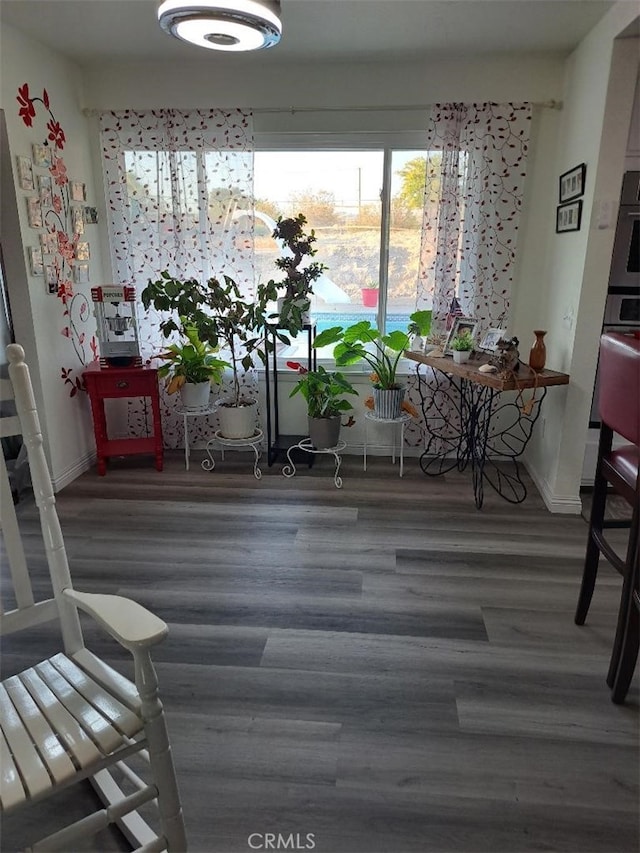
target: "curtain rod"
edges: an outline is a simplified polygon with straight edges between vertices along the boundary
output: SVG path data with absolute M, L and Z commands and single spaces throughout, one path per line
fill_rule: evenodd
M 241 107 L 216 107 L 222 110 L 246 110 L 256 114 L 287 114 L 294 115 L 298 113 L 356 112 L 392 112 L 415 111 L 425 111 L 431 108 L 434 104 L 408 104 L 406 105 L 367 106 L 303 107 L 265 107 L 261 108 Z M 530 102 L 532 106 L 560 111 L 563 107 L 563 101 L 552 100 L 537 102 Z M 81 111 L 85 117 L 95 117 L 106 111 L 90 108 L 85 108 Z

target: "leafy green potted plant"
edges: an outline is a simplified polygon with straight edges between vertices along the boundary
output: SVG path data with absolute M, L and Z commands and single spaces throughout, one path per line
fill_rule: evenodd
M 470 331 L 464 330 L 454 337 L 450 343 L 450 347 L 452 351 L 454 362 L 459 364 L 467 362 L 474 347 L 474 339 Z
M 326 268 L 323 264 L 313 261 L 300 268 L 303 258 L 314 256 L 317 252 L 313 245 L 317 239 L 313 230 L 308 233 L 304 230 L 307 223 L 306 217 L 301 213 L 295 217 L 287 218 L 279 217 L 272 236 L 287 248 L 289 253 L 275 260 L 276 265 L 284 274 L 284 280 L 280 281 L 271 280 L 258 288 L 258 299 L 264 306 L 269 301 L 277 301 L 278 305 L 277 321 L 280 327 L 292 335 L 298 334 L 309 320 L 310 297 L 313 293 L 312 284 Z
M 259 302 L 244 300 L 238 286 L 229 276 L 223 276 L 223 282 L 213 277 L 204 284 L 192 278 L 180 280 L 163 271 L 159 280 L 149 283 L 140 296 L 146 309 L 152 304 L 156 310 L 176 314 L 197 330 L 200 340 L 214 348 L 220 347 L 229 352 L 232 375 L 232 394 L 219 402 L 220 431 L 224 437 L 235 439 L 250 437 L 256 433 L 257 401 L 241 391 L 241 372 L 251 369 L 254 354 L 264 357 L 261 347 L 263 338 L 259 332 L 265 324 L 264 306 Z M 181 329 L 172 315 L 160 322 L 160 328 L 166 338 Z
M 363 360 L 372 368 L 371 379 L 373 384 L 374 412 L 379 418 L 392 419 L 400 416 L 406 388 L 397 379 L 397 367 L 403 352 L 409 348 L 410 340 L 408 334 L 397 330 L 384 335 L 368 321 L 361 321 L 346 328 L 339 326 L 328 328 L 316 336 L 313 346 L 318 348 L 336 343 L 333 353 L 337 366 L 348 366 Z
M 196 328 L 183 321 L 181 330 L 187 342 L 171 344 L 157 357 L 164 362 L 158 370 L 158 376 L 165 379 L 165 386 L 169 394 L 180 392 L 183 407 L 189 409 L 207 408 L 209 402 L 211 385 L 220 383 L 225 369 L 230 364 L 216 356 L 217 349 L 200 340 Z
M 412 336 L 411 345 L 411 351 L 420 352 L 424 349 L 427 336 L 430 334 L 432 318 L 432 310 L 420 310 L 411 314 L 409 318 L 410 322 L 408 328 L 409 335 Z
M 330 372 L 320 365 L 316 370 L 309 370 L 297 362 L 287 362 L 287 366 L 297 371 L 300 375 L 298 382 L 291 392 L 290 398 L 301 392 L 307 403 L 309 438 L 316 449 L 325 449 L 335 447 L 339 441 L 342 413 L 353 409 L 352 405 L 344 396 L 349 394 L 357 396 L 357 392 L 343 374 L 337 371 Z M 346 425 L 351 426 L 355 421 L 350 417 Z
M 371 281 L 361 288 L 362 305 L 366 307 L 375 308 L 378 302 L 379 287 L 378 283 L 374 281 Z

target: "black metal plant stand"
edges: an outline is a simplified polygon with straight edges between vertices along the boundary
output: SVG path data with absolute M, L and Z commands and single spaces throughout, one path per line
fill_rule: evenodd
M 290 447 L 298 444 L 308 436 L 299 434 L 280 434 L 277 356 L 276 346 L 278 326 L 268 325 L 265 337 L 269 344 L 266 348 L 265 357 L 266 418 L 267 454 L 269 468 L 280 454 L 286 454 Z M 313 346 L 316 334 L 316 326 L 314 321 L 303 326 L 303 330 L 307 335 L 307 369 L 315 370 L 317 365 L 317 354 Z M 313 455 L 305 454 L 309 459 L 309 464 L 313 463 Z
M 428 437 L 425 449 L 420 458 L 420 465 L 424 473 L 430 476 L 439 476 L 455 469 L 462 472 L 470 465 L 472 474 L 475 505 L 479 509 L 483 506 L 485 481 L 506 501 L 517 505 L 525 500 L 527 491 L 518 461 L 530 439 L 547 390 L 545 386 L 527 390 L 531 394 L 525 402 L 522 392 L 503 392 L 468 379 L 440 372 L 433 372 L 431 382 L 417 364 L 418 389 Z M 502 394 L 512 393 L 514 398 L 503 401 Z

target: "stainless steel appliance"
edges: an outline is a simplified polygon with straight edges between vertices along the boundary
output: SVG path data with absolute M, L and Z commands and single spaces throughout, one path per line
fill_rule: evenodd
M 640 171 L 629 171 L 624 175 L 612 257 L 602 332 L 640 333 Z M 595 381 L 589 424 L 590 428 L 600 428 L 600 421 L 598 409 L 599 391 L 599 371 L 597 371 Z
M 640 294 L 640 171 L 628 171 L 624 176 L 612 258 L 608 288 L 610 293 Z

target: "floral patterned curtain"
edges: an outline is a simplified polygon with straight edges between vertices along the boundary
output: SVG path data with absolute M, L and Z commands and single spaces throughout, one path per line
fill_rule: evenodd
M 201 280 L 224 274 L 231 276 L 248 295 L 254 287 L 253 220 L 253 137 L 251 112 L 212 110 L 170 110 L 106 112 L 100 118 L 103 163 L 108 209 L 108 224 L 113 268 L 117 283 L 135 286 L 138 294 L 165 269 L 178 278 L 194 277 Z M 141 304 L 137 307 L 143 359 L 158 353 L 164 341 L 158 330 L 159 317 L 152 309 L 146 314 Z M 175 397 L 162 399 L 164 442 L 170 447 L 182 446 L 182 418 L 175 413 Z M 147 427 L 144 401 L 133 401 L 129 406 L 129 430 L 135 434 Z M 191 441 L 210 435 L 215 420 L 190 418 Z
M 510 298 L 518 228 L 525 180 L 532 108 L 529 104 L 435 104 L 429 118 L 426 147 L 428 151 L 421 251 L 421 263 L 418 300 L 433 305 L 435 325 L 443 330 L 453 298 L 457 297 L 464 315 L 478 320 L 478 336 L 491 327 L 508 328 Z

